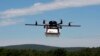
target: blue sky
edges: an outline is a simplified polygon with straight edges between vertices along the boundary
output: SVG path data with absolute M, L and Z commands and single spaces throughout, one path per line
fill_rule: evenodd
M 0 0 L 0 46 L 12 45 L 21 44 L 40 44 L 53 46 L 66 47 L 96 47 L 100 46 L 100 25 L 99 27 L 100 19 L 100 1 L 98 0 L 27 0 L 29 1 L 23 0 L 9 0 L 11 1 L 4 0 Z M 74 22 L 71 24 L 78 24 L 82 26 L 78 28 L 69 28 L 64 27 L 61 31 L 61 36 L 60 34 L 59 38 L 53 37 L 46 37 L 44 33 L 45 31 L 46 30 L 42 27 L 26 26 L 23 24 L 30 23 L 34 23 L 37 19 L 38 23 L 42 24 L 42 20 L 44 19 L 48 22 L 50 20 L 55 20 L 59 22 L 61 18 L 62 20 L 63 18 L 64 24 L 68 24 L 69 21 Z

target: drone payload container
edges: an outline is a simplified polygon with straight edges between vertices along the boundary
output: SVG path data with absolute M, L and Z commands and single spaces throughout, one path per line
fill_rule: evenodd
M 58 29 L 48 29 L 47 28 L 46 33 L 50 34 L 48 33 L 54 34 L 58 34 L 59 33 Z
M 46 29 L 45 35 L 47 36 L 45 37 L 51 37 L 49 36 L 54 37 L 59 37 L 60 34 L 59 29 Z

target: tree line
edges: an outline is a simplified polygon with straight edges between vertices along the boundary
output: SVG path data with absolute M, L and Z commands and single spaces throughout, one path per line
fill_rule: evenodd
M 81 50 L 75 51 L 68 51 L 64 49 L 61 48 L 52 50 L 44 51 L 37 50 L 29 49 L 10 49 L 4 48 L 0 48 L 0 56 L 100 56 L 100 47 L 96 48 L 86 48 Z

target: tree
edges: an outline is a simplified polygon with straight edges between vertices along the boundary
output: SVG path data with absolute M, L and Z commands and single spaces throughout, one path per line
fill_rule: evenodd
M 66 56 L 66 53 L 67 51 L 63 49 L 57 49 L 55 50 L 54 51 L 53 56 Z
M 86 49 L 81 50 L 79 54 L 81 54 L 78 56 L 91 56 L 92 54 L 92 52 L 90 48 L 86 48 Z

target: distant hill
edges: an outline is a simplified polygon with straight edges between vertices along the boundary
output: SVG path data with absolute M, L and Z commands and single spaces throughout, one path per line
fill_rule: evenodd
M 52 50 L 60 48 L 63 48 L 67 50 L 68 51 L 76 51 L 86 48 L 84 47 L 60 47 L 48 46 L 44 45 L 32 44 L 24 44 L 20 45 L 14 45 L 1 47 L 1 48 L 14 49 L 28 49 L 41 50 L 45 51 Z

